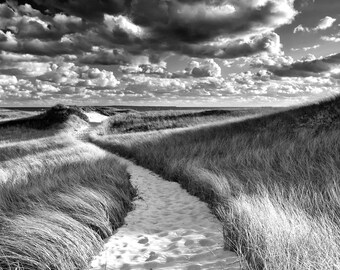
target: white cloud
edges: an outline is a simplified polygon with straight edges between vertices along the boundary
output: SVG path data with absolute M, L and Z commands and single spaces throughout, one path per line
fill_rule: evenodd
M 229 60 L 223 60 L 222 62 L 223 66 L 227 67 L 228 68 L 233 67 L 231 66 L 235 65 L 236 60 L 231 60 L 227 59 Z
M 304 28 L 301 24 L 299 25 L 298 26 L 294 28 L 293 33 L 294 31 L 294 34 L 298 32 L 308 32 L 311 30 L 309 28 L 305 27 Z
M 337 43 L 340 42 L 340 35 L 339 37 L 335 36 L 322 36 L 321 39 L 325 41 L 333 42 Z
M 178 71 L 173 73 L 173 77 L 177 78 L 181 77 L 184 78 L 189 76 L 198 77 L 220 77 L 221 75 L 221 69 L 219 65 L 212 59 L 208 59 L 201 61 L 201 62 L 193 60 L 189 62 L 186 68 L 182 71 Z
M 325 41 L 332 42 L 336 42 L 336 43 L 340 42 L 340 32 L 336 33 L 338 34 L 334 34 L 330 36 L 322 36 L 321 39 Z
M 219 65 L 212 59 L 207 59 L 200 63 L 194 61 L 190 63 L 188 69 L 189 67 L 188 73 L 193 76 L 196 77 L 217 77 L 221 76 L 221 69 Z
M 313 61 L 317 59 L 315 56 L 316 55 L 311 54 L 307 54 L 307 55 L 301 58 L 300 61 L 303 62 L 307 61 L 308 62 Z
M 154 74 L 161 75 L 165 77 L 171 76 L 171 73 L 168 72 L 166 68 L 167 67 L 167 63 L 163 61 L 161 61 L 157 64 L 153 64 L 149 63 L 136 65 L 126 66 L 120 66 L 119 69 L 122 73 L 139 74 Z
M 60 64 L 50 66 L 50 72 L 43 78 L 35 80 L 18 79 L 14 76 L 0 75 L 0 89 L 2 102 L 23 102 L 27 100 L 39 102 L 58 102 L 68 99 L 82 104 L 86 98 L 92 105 L 97 101 L 108 103 L 113 102 L 129 102 L 133 101 L 139 104 L 149 104 L 155 102 L 162 104 L 169 102 L 174 102 L 178 105 L 188 102 L 192 105 L 206 105 L 221 104 L 225 102 L 233 102 L 237 104 L 249 102 L 264 104 L 280 105 L 283 101 L 288 103 L 311 100 L 333 95 L 340 85 L 339 70 L 334 69 L 327 77 L 279 77 L 264 69 L 254 72 L 247 72 L 235 74 L 231 74 L 226 77 L 208 77 L 164 78 L 157 76 L 151 76 L 147 74 L 124 74 L 120 80 L 120 84 L 116 86 L 116 80 L 110 72 L 84 66 L 80 67 L 68 64 Z M 198 65 L 193 63 L 189 66 L 193 68 Z
M 147 34 L 146 30 L 142 27 L 135 24 L 129 19 L 125 16 L 121 15 L 117 16 L 107 15 L 109 14 L 104 14 L 104 23 L 109 31 L 113 33 L 115 36 L 115 33 L 119 34 L 122 33 L 126 33 L 131 38 L 137 37 L 138 38 L 142 38 L 146 36 Z
M 321 46 L 318 44 L 316 45 L 307 47 L 297 48 L 291 48 L 291 51 L 307 51 L 319 48 Z
M 324 17 L 326 18 L 321 19 L 319 23 L 313 30 L 316 31 L 321 30 L 325 30 L 333 26 L 333 25 L 336 20 L 336 19 L 329 16 Z
M 88 66 L 77 66 L 72 63 L 62 63 L 60 64 L 52 64 L 49 71 L 42 75 L 37 78 L 42 81 L 47 81 L 56 84 L 60 85 L 77 86 L 85 87 L 91 89 L 113 88 L 117 86 L 119 83 L 112 72 L 105 70 L 100 70 L 97 68 L 91 68 Z
M 9 85 L 16 84 L 18 81 L 16 77 L 17 76 L 5 75 L 1 75 L 0 73 L 0 85 L 7 86 L 5 85 Z
M 278 54 L 273 54 L 263 53 L 256 56 L 245 58 L 245 62 L 250 64 L 251 67 L 261 67 L 277 65 L 281 66 L 284 65 L 288 65 L 294 62 L 294 60 L 292 57 L 284 55 L 284 53 Z
M 300 32 L 309 32 L 313 31 L 316 32 L 321 30 L 325 30 L 333 26 L 333 25 L 337 19 L 333 18 L 329 16 L 326 16 L 326 17 L 320 20 L 318 24 L 313 28 L 305 27 L 301 25 L 299 25 L 296 27 L 295 27 L 293 32 L 295 33 Z

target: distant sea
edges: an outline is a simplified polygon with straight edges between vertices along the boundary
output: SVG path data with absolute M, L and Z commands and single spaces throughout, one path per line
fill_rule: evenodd
M 131 109 L 139 111 L 146 111 L 167 110 L 244 110 L 255 109 L 259 110 L 263 109 L 268 110 L 272 110 L 276 111 L 284 108 L 280 107 L 187 107 L 165 106 L 130 106 L 116 105 L 118 106 L 112 105 L 114 106 L 78 106 L 81 107 L 91 107 L 95 108 L 106 107 L 111 108 L 109 107 L 120 109 Z M 0 108 L 5 109 L 15 110 L 28 111 L 43 111 L 51 107 L 0 107 Z

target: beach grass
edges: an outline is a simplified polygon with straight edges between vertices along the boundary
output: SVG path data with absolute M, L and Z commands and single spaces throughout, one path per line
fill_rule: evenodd
M 75 126 L 79 126 L 87 123 L 73 114 L 60 126 L 47 129 L 34 129 L 27 125 L 22 125 L 22 121 L 13 124 L 0 127 L 0 269 L 53 269 L 58 270 L 85 269 L 93 257 L 101 250 L 105 238 L 111 236 L 118 227 L 122 225 L 127 212 L 132 209 L 132 200 L 135 195 L 135 190 L 129 182 L 129 176 L 124 165 L 120 164 L 113 155 L 91 144 L 75 139 L 70 130 Z
M 91 141 L 101 147 L 131 159 L 161 175 L 166 179 L 178 182 L 192 194 L 209 203 L 212 210 L 224 225 L 224 239 L 226 248 L 236 251 L 244 260 L 244 267 L 250 269 L 338 269 L 340 265 L 340 257 L 338 251 L 340 247 L 339 219 L 340 211 L 339 203 L 340 193 L 340 120 L 340 97 L 322 102 L 272 114 L 231 122 L 180 129 L 118 134 L 91 135 Z

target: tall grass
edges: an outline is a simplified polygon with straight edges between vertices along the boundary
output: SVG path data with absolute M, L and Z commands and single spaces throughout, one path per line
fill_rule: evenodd
M 340 269 L 340 263 L 340 181 L 340 128 L 339 113 L 340 97 L 323 103 L 273 115 L 222 125 L 215 125 L 178 131 L 165 131 L 132 134 L 99 136 L 92 135 L 92 141 L 105 148 L 135 160 L 140 164 L 160 174 L 170 180 L 177 181 L 191 193 L 209 203 L 213 211 L 224 224 L 224 233 L 225 245 L 246 259 L 246 268 L 254 269 Z
M 49 130 L 39 131 L 28 128 L 10 126 L 0 129 L 0 269 L 52 269 L 59 270 L 84 269 L 88 264 L 90 259 L 101 249 L 104 239 L 113 234 L 114 230 L 122 225 L 124 217 L 131 208 L 131 201 L 134 196 L 135 192 L 129 181 L 129 177 L 124 166 L 118 163 L 114 156 L 89 143 L 81 142 L 64 133 Z

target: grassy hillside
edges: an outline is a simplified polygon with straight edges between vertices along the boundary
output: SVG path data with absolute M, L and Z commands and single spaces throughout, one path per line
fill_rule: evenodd
M 0 122 L 0 128 L 14 127 L 17 126 L 25 128 L 42 129 L 42 130 L 51 129 L 52 127 L 60 129 L 65 128 L 71 119 L 71 123 L 67 126 L 80 126 L 85 124 L 88 120 L 87 116 L 83 112 L 79 107 L 73 106 L 67 106 L 59 104 L 51 108 L 40 114 L 29 117 L 12 120 Z
M 11 109 L 0 108 L 0 122 L 17 119 L 20 118 L 26 117 L 30 117 L 35 115 L 39 113 L 38 111 L 26 111 Z
M 263 111 L 259 109 L 219 110 L 201 110 L 191 111 L 187 110 L 183 111 L 177 110 L 149 111 L 141 112 L 139 111 L 123 113 L 118 113 L 110 117 L 109 121 L 106 121 L 100 130 L 100 134 L 125 133 L 140 132 L 147 131 L 186 127 L 226 120 L 230 120 L 244 116 L 248 116 L 262 113 L 265 111 L 275 110 L 272 108 L 268 108 Z
M 51 269 L 60 270 L 85 269 L 90 260 L 101 248 L 103 244 L 103 239 L 113 234 L 114 230 L 121 225 L 126 214 L 131 208 L 131 201 L 135 194 L 135 190 L 131 185 L 125 167 L 117 162 L 113 155 L 100 149 L 94 145 L 76 140 L 67 133 L 75 125 L 86 125 L 86 119 L 82 119 L 66 107 L 59 110 L 49 111 L 38 118 L 14 122 L 0 126 L 0 269 Z
M 340 97 L 324 102 L 266 116 L 230 123 L 170 131 L 142 132 L 122 135 L 100 136 L 92 135 L 92 141 L 103 147 L 135 160 L 140 164 L 160 174 L 170 180 L 177 181 L 191 193 L 209 203 L 213 211 L 223 222 L 226 247 L 233 249 L 246 259 L 248 269 L 338 269 L 340 265 L 340 257 L 338 252 L 340 248 L 340 177 Z

